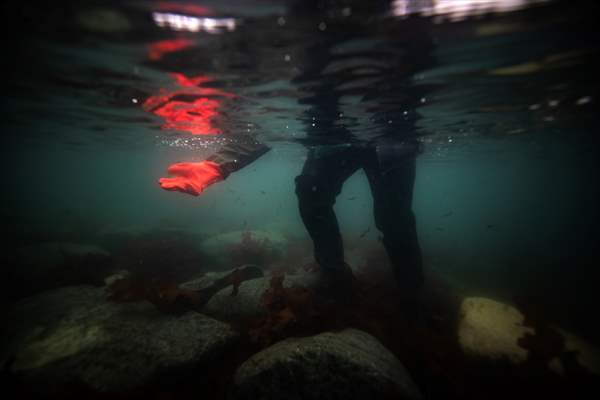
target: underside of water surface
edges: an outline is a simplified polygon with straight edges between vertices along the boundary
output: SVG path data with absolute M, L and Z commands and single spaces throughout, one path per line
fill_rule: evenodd
M 2 389 L 16 398 L 257 399 L 442 399 L 577 398 L 600 391 L 600 325 L 597 318 L 600 248 L 598 114 L 600 55 L 595 2 L 538 0 L 233 1 L 89 1 L 42 5 L 11 1 L 1 5 L 5 73 L 2 86 L 2 264 L 0 353 Z

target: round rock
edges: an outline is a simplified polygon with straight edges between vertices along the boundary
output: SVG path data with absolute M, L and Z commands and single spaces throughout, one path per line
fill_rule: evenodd
M 240 366 L 235 376 L 235 386 L 233 390 L 233 399 L 296 399 L 300 400 L 323 399 L 421 399 L 420 392 L 399 360 L 371 335 L 355 329 L 347 329 L 338 333 L 328 332 L 311 337 L 286 339 L 254 355 Z
M 214 294 L 201 311 L 205 314 L 224 321 L 252 321 L 265 315 L 267 310 L 262 305 L 263 294 L 271 287 L 271 276 L 261 278 L 251 279 L 243 282 L 239 285 L 238 292 L 234 295 L 232 286 L 230 285 Z M 319 274 L 310 272 L 301 272 L 303 273 L 292 275 L 285 275 L 283 283 L 284 287 L 302 287 L 312 289 L 318 284 Z M 185 288 L 192 287 L 193 283 L 181 285 Z

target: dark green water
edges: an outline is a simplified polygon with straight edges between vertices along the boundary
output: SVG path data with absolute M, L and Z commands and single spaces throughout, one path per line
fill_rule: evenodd
M 215 269 L 238 268 L 199 255 L 205 264 L 181 261 L 181 251 L 196 249 L 201 240 L 232 231 L 262 231 L 291 237 L 307 249 L 297 263 L 310 261 L 310 239 L 299 215 L 294 180 L 303 167 L 308 146 L 369 140 L 395 132 L 420 141 L 424 150 L 418 157 L 413 206 L 425 270 L 450 282 L 461 295 L 486 297 L 538 310 L 547 319 L 599 346 L 600 328 L 596 318 L 599 286 L 599 143 L 598 139 L 599 37 L 594 26 L 598 7 L 591 2 L 550 2 L 515 11 L 459 18 L 459 14 L 400 15 L 404 1 L 389 9 L 338 7 L 335 16 L 322 9 L 310 14 L 287 8 L 282 2 L 204 2 L 214 19 L 191 33 L 179 19 L 168 20 L 169 13 L 204 18 L 202 10 L 168 2 L 68 2 L 61 6 L 29 7 L 13 2 L 3 7 L 4 22 L 16 21 L 12 28 L 3 27 L 4 71 L 2 102 L 2 222 L 6 277 L 2 280 L 7 310 L 19 299 L 47 289 L 88 282 L 59 269 L 49 274 L 22 272 L 39 264 L 24 261 L 23 255 L 49 243 L 74 243 L 100 246 L 112 255 L 105 271 L 130 268 L 141 274 L 145 267 L 126 265 L 145 256 L 126 252 L 132 242 L 151 248 L 157 240 L 165 245 L 164 260 L 153 262 L 151 273 L 167 273 L 173 261 L 185 271 L 176 280 Z M 203 160 L 226 143 L 252 137 L 271 147 L 271 151 L 196 197 L 162 190 L 157 183 L 171 163 Z M 346 261 L 354 267 L 363 265 L 367 253 L 382 250 L 372 212 L 373 202 L 365 174 L 360 170 L 346 182 L 335 206 L 346 249 Z M 266 271 L 281 266 L 275 262 L 261 266 Z

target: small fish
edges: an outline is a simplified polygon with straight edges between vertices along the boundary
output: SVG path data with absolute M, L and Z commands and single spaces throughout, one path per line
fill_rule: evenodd
M 442 218 L 451 216 L 452 214 L 453 216 L 453 212 L 451 211 L 448 212 L 440 216 L 442 217 Z
M 265 193 L 266 195 L 266 192 L 262 190 L 259 192 L 264 195 Z
M 439 231 L 443 231 L 446 229 L 439 227 L 437 227 L 436 230 Z
M 370 230 L 370 227 L 369 227 L 359 235 L 359 238 L 362 238 L 367 235 L 367 234 Z
M 351 196 L 353 197 L 350 197 L 346 200 L 351 200 L 349 201 L 354 200 L 358 197 L 354 196 Z

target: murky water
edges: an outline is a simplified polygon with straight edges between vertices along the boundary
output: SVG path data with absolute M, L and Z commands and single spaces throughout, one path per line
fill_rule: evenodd
M 329 154 L 342 163 L 320 166 L 324 193 L 336 185 L 333 172 L 360 158 L 360 166 L 369 165 L 368 156 L 345 159 L 335 153 L 346 147 L 376 154 L 380 167 L 390 147 L 410 144 L 409 159 L 416 155 L 414 189 L 399 199 L 411 199 L 426 279 L 453 293 L 438 297 L 427 292 L 435 306 L 429 317 L 443 326 L 427 325 L 418 343 L 393 339 L 395 311 L 377 309 L 377 304 L 394 305 L 396 291 L 380 228 L 394 218 L 390 210 L 377 222 L 373 214 L 379 192 L 367 167 L 349 171 L 334 206 L 348 264 L 353 269 L 365 296 L 356 312 L 360 321 L 341 318 L 337 327 L 360 327 L 381 340 L 406 366 L 426 398 L 479 398 L 498 383 L 492 379 L 475 386 L 463 382 L 476 368 L 443 345 L 468 311 L 452 318 L 444 314 L 452 299 L 485 298 L 518 308 L 525 316 L 518 324 L 539 329 L 537 347 L 524 339 L 518 343 L 529 352 L 527 373 L 512 365 L 515 387 L 534 393 L 539 387 L 522 383 L 531 371 L 543 385 L 560 375 L 559 393 L 571 393 L 581 375 L 533 372 L 533 366 L 563 356 L 573 350 L 552 335 L 559 327 L 598 347 L 600 330 L 595 317 L 598 297 L 598 154 L 599 38 L 594 27 L 597 7 L 593 2 L 511 1 L 274 2 L 257 0 L 212 2 L 86 2 L 36 8 L 14 4 L 3 6 L 5 71 L 2 101 L 3 228 L 5 240 L 4 307 L 12 317 L 26 298 L 83 285 L 103 286 L 105 277 L 128 270 L 135 285 L 117 289 L 116 304 L 149 301 L 170 316 L 174 286 L 199 276 L 255 264 L 266 277 L 265 293 L 291 301 L 301 295 L 281 292 L 271 276 L 293 277 L 316 268 L 307 214 L 300 213 L 297 176 L 314 167 L 311 154 Z M 215 313 L 243 335 L 244 350 L 222 357 L 228 367 L 220 367 L 219 395 L 240 360 L 283 338 L 321 333 L 292 305 L 292 324 L 265 294 L 260 302 L 268 314 L 250 323 Z M 230 157 L 235 166 L 198 196 L 161 189 L 158 182 L 171 164 L 202 161 L 241 143 L 253 149 Z M 6 375 L 27 383 L 30 371 L 46 364 L 52 322 L 39 322 L 35 307 L 21 319 L 46 328 L 45 334 L 26 326 L 7 333 L 14 350 L 2 350 Z M 239 287 L 240 292 L 251 277 L 238 271 L 212 288 Z M 371 279 L 393 285 L 390 292 L 366 284 Z M 96 390 L 92 372 L 82 380 Z M 98 337 L 69 330 L 77 339 Z M 588 360 L 600 361 L 597 350 L 590 350 Z M 437 348 L 414 354 L 405 348 Z M 384 193 L 394 186 L 386 182 L 379 186 Z M 353 310 L 343 306 L 336 315 Z M 73 347 L 63 353 L 80 354 Z

